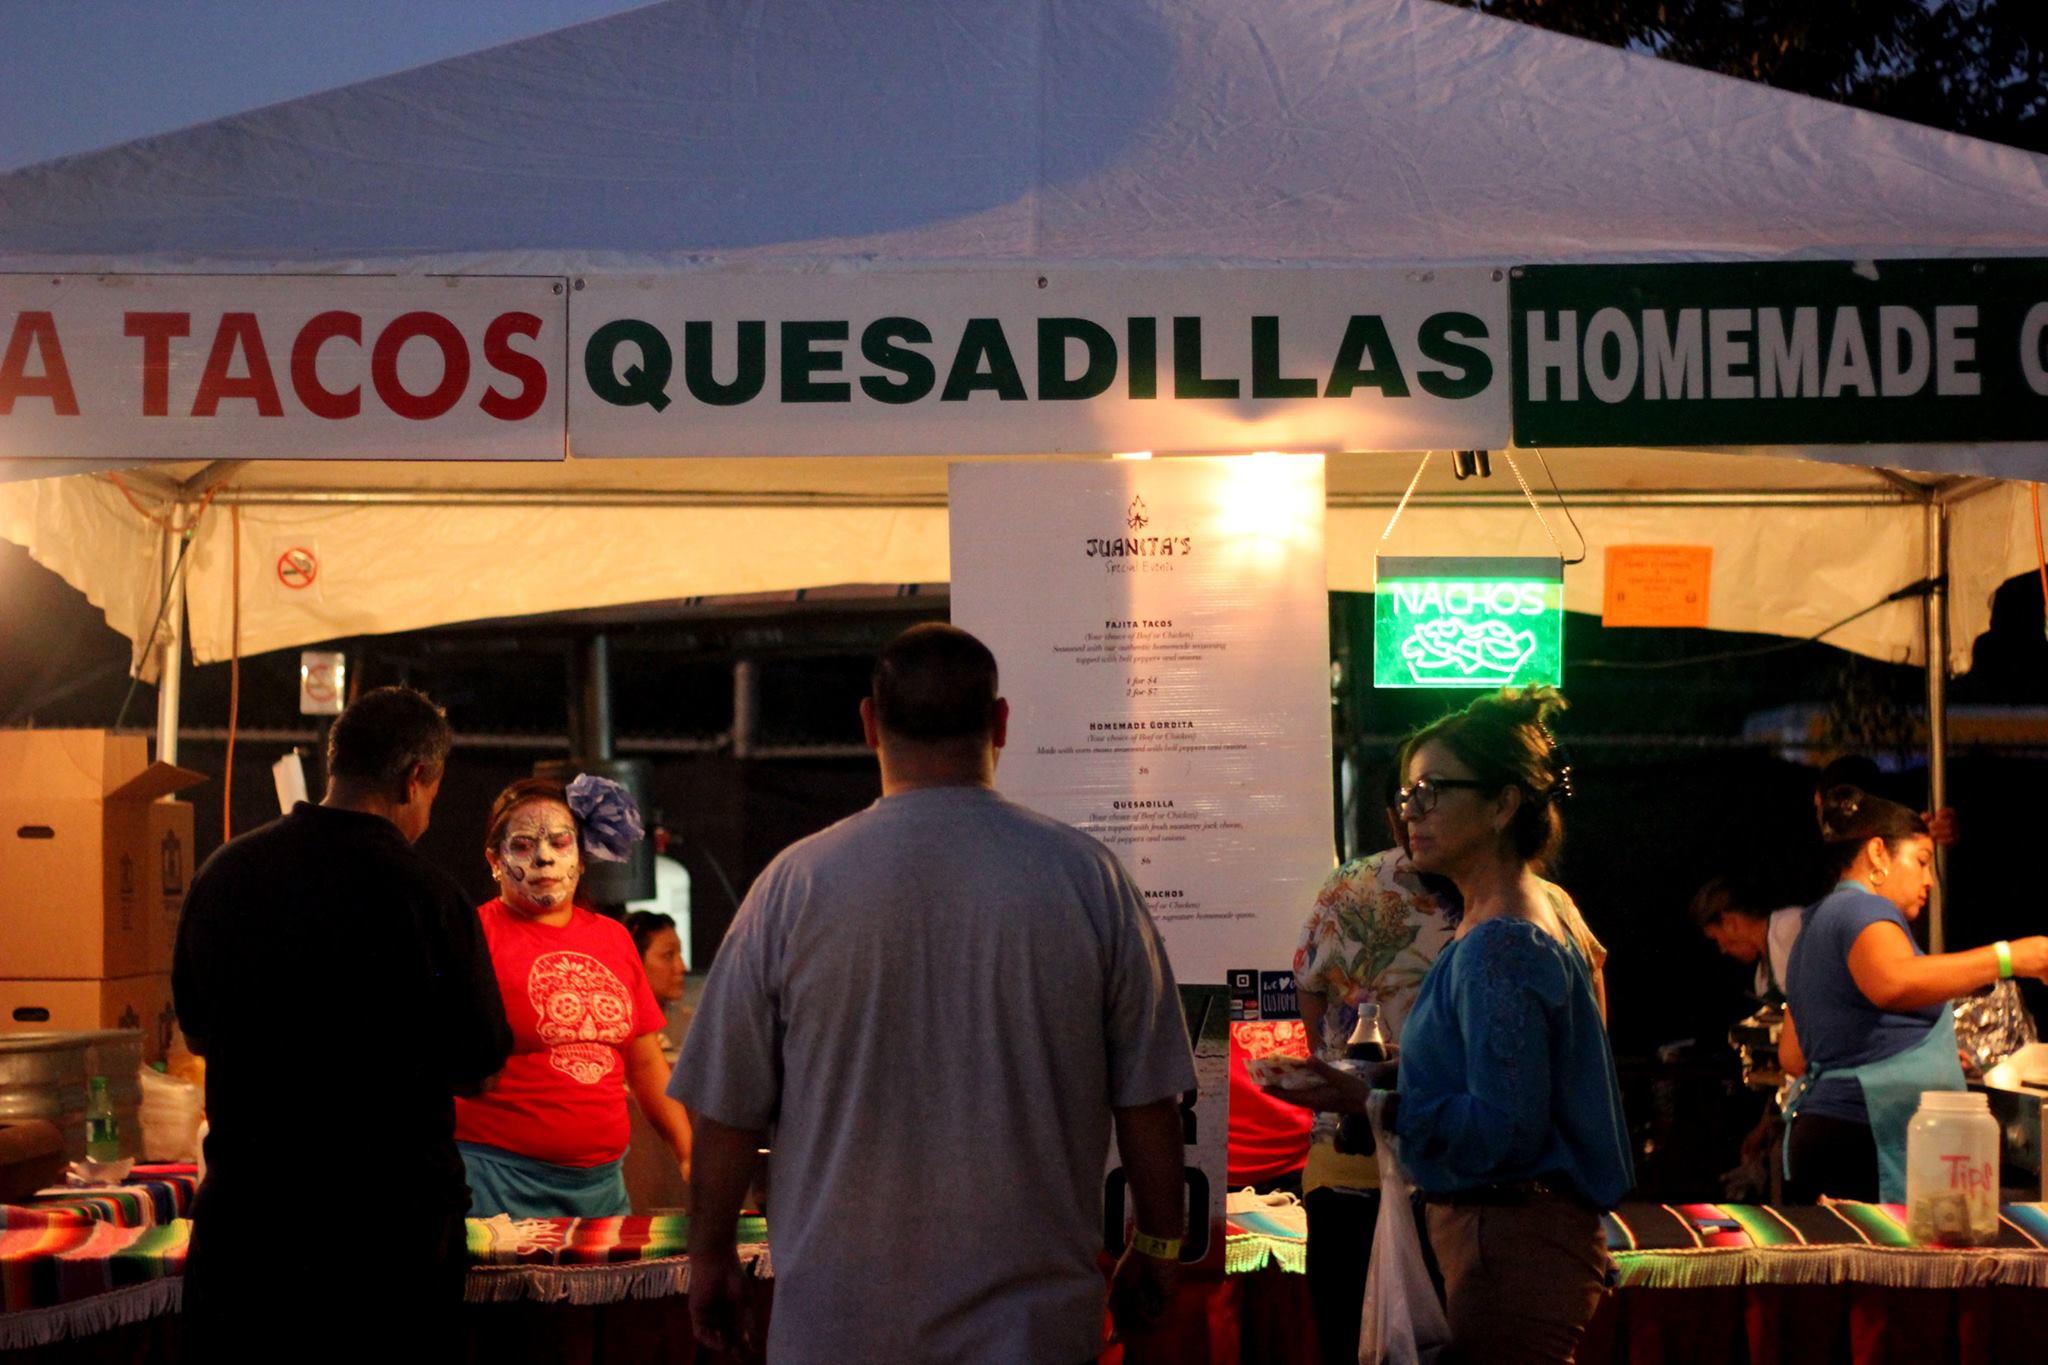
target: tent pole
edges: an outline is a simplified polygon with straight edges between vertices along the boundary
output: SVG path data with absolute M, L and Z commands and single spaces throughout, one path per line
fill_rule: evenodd
M 757 665 L 752 659 L 739 659 L 733 663 L 733 710 L 731 734 L 732 753 L 736 759 L 745 760 L 754 757 L 758 696 Z
M 1948 510 L 1945 504 L 1931 502 L 1926 508 L 1927 577 L 1935 584 L 1923 599 L 1923 636 L 1926 664 L 1930 809 L 1938 811 L 1947 806 L 1947 678 L 1950 648 L 1947 578 L 1949 567 Z M 1929 951 L 1936 954 L 1946 951 L 1945 914 L 1946 850 L 1935 847 L 1935 875 L 1928 902 Z
M 579 642 L 571 659 L 572 693 L 571 736 L 575 757 L 584 762 L 609 762 L 615 757 L 611 699 L 611 686 L 608 632 L 596 629 Z
M 168 578 L 162 628 L 154 645 L 158 650 L 158 670 L 156 759 L 173 765 L 178 761 L 186 578 L 178 559 L 179 539 L 168 533 L 164 538 L 164 557 L 161 570 Z

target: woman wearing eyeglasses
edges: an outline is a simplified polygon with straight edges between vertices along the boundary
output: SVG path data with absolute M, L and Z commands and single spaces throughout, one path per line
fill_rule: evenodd
M 1300 1011 L 1310 1037 L 1311 1055 L 1330 1061 L 1340 1060 L 1363 1005 L 1376 1005 L 1386 1040 L 1397 1046 L 1425 976 L 1457 929 L 1464 909 L 1456 887 L 1441 876 L 1420 876 L 1408 858 L 1407 825 L 1398 791 L 1406 777 L 1396 770 L 1384 793 L 1385 818 L 1393 846 L 1341 865 L 1324 883 L 1300 936 L 1294 959 Z M 1302 1183 L 1308 1225 L 1307 1276 L 1324 1359 L 1332 1364 L 1356 1360 L 1355 1328 L 1360 1319 L 1377 1212 L 1380 1179 L 1375 1157 L 1338 1150 L 1339 1115 L 1333 1112 L 1317 1118 Z M 1540 886 L 1573 942 L 1591 965 L 1596 995 L 1606 1015 L 1602 968 L 1607 954 L 1564 889 L 1546 880 Z
M 1475 1362 L 1569 1362 L 1601 1296 L 1609 1266 L 1599 1213 L 1614 1206 L 1634 1180 L 1626 1126 L 1589 962 L 1536 873 L 1559 843 L 1570 775 L 1548 727 L 1565 702 L 1552 688 L 1492 694 L 1412 735 L 1402 749 L 1400 806 L 1412 866 L 1453 882 L 1465 907 L 1457 929 L 1425 979 L 1403 1030 L 1398 1089 L 1385 1097 L 1380 1117 L 1401 1140 L 1401 1159 L 1425 1197 L 1428 1234 L 1443 1274 L 1453 1359 Z M 1364 1082 L 1323 1066 L 1324 1087 L 1285 1093 L 1314 1108 L 1363 1113 L 1372 1092 Z

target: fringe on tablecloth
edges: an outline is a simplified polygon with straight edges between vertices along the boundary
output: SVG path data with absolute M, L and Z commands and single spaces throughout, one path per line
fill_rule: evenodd
M 0 1315 L 0 1352 L 47 1346 L 70 1338 L 87 1336 L 177 1312 L 182 1302 L 182 1278 L 173 1276 L 129 1286 L 74 1301 Z
M 1950 1289 L 1993 1286 L 2048 1288 L 2048 1253 L 2024 1251 L 1857 1247 L 1853 1246 L 1786 1247 L 1764 1248 L 1712 1248 L 1622 1252 L 1614 1253 L 1620 1287 L 1657 1289 L 1779 1285 L 1830 1285 L 1852 1283 L 1899 1289 Z
M 1225 1249 L 1225 1270 L 1227 1274 L 1248 1274 L 1264 1269 L 1269 1263 L 1276 1262 L 1288 1273 L 1303 1274 L 1306 1270 L 1306 1244 L 1301 1242 L 1285 1241 L 1258 1236 L 1227 1238 Z
M 527 1301 L 592 1306 L 628 1300 L 683 1296 L 689 1292 L 690 1264 L 686 1256 L 645 1261 L 586 1266 L 540 1265 L 471 1266 L 465 1284 L 465 1302 L 479 1304 Z M 772 1278 L 772 1264 L 767 1246 L 739 1248 L 739 1260 L 758 1278 Z

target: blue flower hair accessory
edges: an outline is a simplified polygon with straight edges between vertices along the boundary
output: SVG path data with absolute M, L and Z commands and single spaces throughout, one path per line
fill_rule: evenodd
M 567 803 L 583 824 L 582 848 L 588 858 L 604 862 L 624 862 L 630 855 L 632 845 L 644 836 L 641 817 L 631 793 L 617 781 L 590 774 L 582 774 L 567 786 Z

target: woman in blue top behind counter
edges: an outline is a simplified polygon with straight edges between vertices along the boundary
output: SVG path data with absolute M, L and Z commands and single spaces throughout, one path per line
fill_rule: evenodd
M 1779 1046 L 1786 1073 L 1798 1078 L 1787 1102 L 1786 1187 L 1789 1199 L 1810 1204 L 1823 1194 L 1842 1199 L 1903 1201 L 1904 1131 L 1924 1091 L 1963 1089 L 1950 1001 L 2006 976 L 2048 976 L 2048 937 L 2035 936 L 1956 953 L 1923 955 L 1909 927 L 1925 905 L 1933 877 L 1933 843 L 1922 815 L 1851 786 L 1836 786 L 1821 794 L 1821 831 L 1839 882 L 1830 894 L 1805 911 L 1786 971 L 1787 1016 Z
M 1565 702 L 1552 688 L 1530 688 L 1489 695 L 1413 734 L 1403 747 L 1401 805 L 1413 866 L 1451 879 L 1465 903 L 1461 925 L 1426 977 L 1403 1031 L 1397 1090 L 1384 1101 L 1382 1119 L 1400 1139 L 1400 1157 L 1425 1199 L 1428 1235 L 1443 1275 L 1453 1359 L 1464 1362 L 1569 1362 L 1599 1301 L 1609 1269 L 1599 1212 L 1615 1205 L 1634 1179 L 1618 1086 L 1588 964 L 1560 925 L 1536 875 L 1561 839 L 1570 774 L 1548 726 Z M 1370 1092 L 1365 1082 L 1322 1066 L 1325 1086 L 1274 1093 L 1315 1107 L 1362 1113 Z

